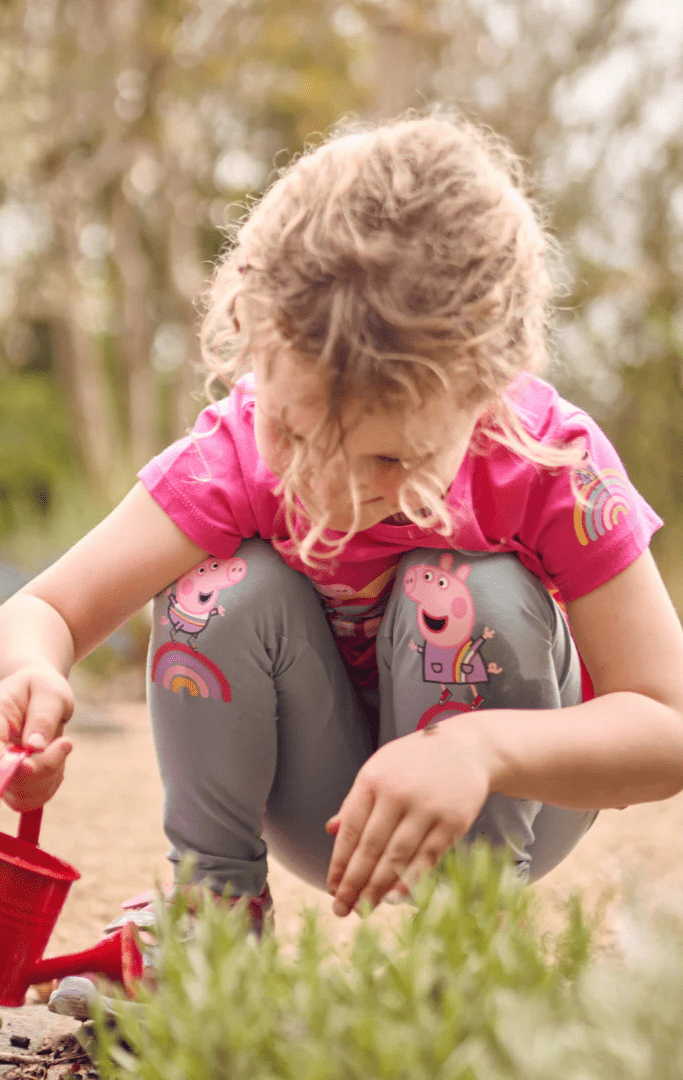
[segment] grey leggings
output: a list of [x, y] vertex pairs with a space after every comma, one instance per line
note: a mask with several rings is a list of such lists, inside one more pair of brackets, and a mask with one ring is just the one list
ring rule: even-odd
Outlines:
[[[358, 698], [348, 677], [317, 593], [305, 577], [290, 569], [266, 541], [244, 541], [234, 560], [208, 560], [156, 598], [149, 664], [149, 700], [156, 747], [165, 793], [165, 827], [174, 863], [189, 851], [196, 857], [195, 876], [220, 892], [229, 883], [234, 894], [259, 895], [267, 874], [267, 846], [290, 870], [323, 889], [332, 845], [323, 825], [338, 809], [359, 770], [373, 751], [369, 720], [374, 702]], [[380, 745], [454, 713], [486, 708], [557, 708], [581, 701], [579, 661], [564, 619], [545, 589], [511, 554], [446, 553], [431, 549], [413, 551], [402, 559], [377, 637]], [[465, 841], [484, 836], [495, 845], [508, 845], [523, 877], [537, 879], [561, 861], [592, 823], [596, 812], [569, 810], [495, 794], [488, 798]], [[475, 625], [465, 642], [440, 643], [441, 621], [434, 618], [438, 588], [453, 589], [455, 614], [474, 604]]]

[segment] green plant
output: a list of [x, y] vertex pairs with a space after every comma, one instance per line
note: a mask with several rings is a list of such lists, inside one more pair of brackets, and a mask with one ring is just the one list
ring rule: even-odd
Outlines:
[[395, 937], [383, 934], [371, 917], [361, 922], [348, 953], [335, 954], [309, 911], [297, 940], [282, 947], [273, 936], [259, 943], [246, 935], [244, 912], [239, 908], [228, 914], [212, 902], [200, 902], [194, 941], [182, 941], [185, 902], [180, 898], [163, 918], [159, 988], [141, 1005], [119, 1002], [116, 1028], [97, 1022], [97, 1047], [101, 1080], [403, 1080], [679, 1080], [683, 1072], [683, 933], [679, 916], [656, 917], [631, 909], [620, 914], [619, 955], [598, 960], [591, 956], [590, 935], [578, 901], [572, 903], [563, 929], [549, 949], [533, 926], [531, 894], [521, 889], [505, 860], [481, 846], [449, 857], [419, 891], [417, 913], [409, 914]]
[[268, 935], [260, 943], [245, 934], [245, 916], [239, 905], [232, 913], [200, 899], [193, 941], [182, 940], [185, 901], [179, 898], [162, 917], [158, 987], [141, 1008], [120, 1003], [117, 1029], [97, 1023], [98, 1061], [102, 1080], [291, 1080], [416, 1080], [520, 1077], [514, 1016], [517, 1010], [532, 1027], [537, 1016], [544, 1032], [569, 1009], [584, 1007], [576, 997], [576, 980], [589, 966], [588, 934], [576, 905], [554, 952], [545, 948], [533, 927], [530, 895], [521, 888], [503, 858], [482, 845], [453, 855], [420, 887], [416, 912], [410, 911], [397, 934], [383, 933], [371, 916], [361, 922], [349, 950], [337, 955], [320, 930], [314, 912], [307, 912], [298, 939], [284, 946]]

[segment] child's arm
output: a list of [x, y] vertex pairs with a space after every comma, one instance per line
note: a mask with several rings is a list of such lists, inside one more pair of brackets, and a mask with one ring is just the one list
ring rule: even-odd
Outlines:
[[683, 630], [649, 552], [644, 553], [631, 566], [599, 588], [567, 606], [575, 641], [594, 682], [595, 700], [556, 712], [512, 712], [513, 724], [506, 732], [498, 718], [489, 729], [484, 715], [484, 732], [494, 753], [492, 789], [523, 798], [529, 789], [539, 793], [529, 797], [562, 806], [581, 808], [606, 808], [668, 798], [683, 789]]
[[335, 910], [342, 914], [361, 897], [374, 904], [397, 883], [400, 872], [410, 880], [427, 871], [471, 827], [484, 800], [493, 792], [569, 807], [597, 809], [666, 798], [683, 789], [683, 631], [648, 551], [625, 570], [593, 592], [568, 606], [574, 637], [595, 685], [596, 699], [558, 710], [492, 710], [443, 720], [427, 738], [422, 731], [398, 739], [379, 750], [361, 770], [329, 831], [338, 832], [329, 873], [330, 890], [335, 894]]
[[71, 550], [0, 607], [0, 753], [3, 743], [21, 742], [25, 747], [44, 749], [23, 764], [6, 793], [6, 802], [24, 811], [42, 804], [58, 788], [71, 743], [60, 734], [73, 709], [73, 698], [66, 678], [73, 663], [83, 658], [163, 588], [204, 558], [206, 553], [185, 536], [139, 483], [113, 512]]

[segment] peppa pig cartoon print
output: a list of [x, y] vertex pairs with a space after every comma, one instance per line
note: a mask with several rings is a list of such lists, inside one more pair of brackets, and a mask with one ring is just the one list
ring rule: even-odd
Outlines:
[[[475, 608], [472, 596], [465, 583], [471, 571], [471, 565], [463, 564], [452, 570], [453, 556], [445, 552], [440, 558], [438, 567], [422, 563], [405, 572], [403, 584], [405, 594], [418, 605], [417, 619], [418, 627], [424, 639], [424, 644], [419, 645], [411, 641], [410, 647], [423, 655], [423, 681], [439, 683], [442, 691], [439, 707], [444, 708], [450, 697], [449, 684], [466, 684], [471, 687], [473, 698], [472, 708], [478, 707], [482, 700], [478, 693], [477, 684], [489, 682], [489, 674], [499, 674], [503, 671], [494, 661], [486, 664], [479, 652], [484, 642], [493, 638], [495, 631], [486, 626], [477, 640], [471, 640], [475, 621]], [[457, 709], [454, 702], [450, 711], [463, 711]]]
[[171, 625], [170, 638], [175, 641], [179, 632], [187, 635], [191, 647], [196, 651], [196, 638], [206, 627], [213, 616], [224, 614], [224, 608], [215, 602], [219, 592], [236, 584], [244, 578], [247, 567], [244, 559], [236, 557], [226, 560], [220, 560], [209, 556], [166, 590], [169, 598], [168, 616], [161, 619], [162, 625]]

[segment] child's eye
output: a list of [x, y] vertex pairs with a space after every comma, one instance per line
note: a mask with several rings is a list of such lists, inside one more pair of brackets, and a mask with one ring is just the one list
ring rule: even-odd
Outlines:
[[378, 455], [376, 458], [377, 461], [383, 464], [391, 466], [401, 466], [402, 464], [401, 460], [397, 458]]
[[304, 441], [304, 437], [291, 431], [291, 430], [287, 428], [283, 428], [282, 431], [285, 438], [289, 441], [295, 443], [300, 443]]
[[289, 443], [300, 443], [304, 442], [304, 437], [298, 434], [292, 432], [286, 428], [279, 425], [277, 427], [277, 433], [279, 438]]

